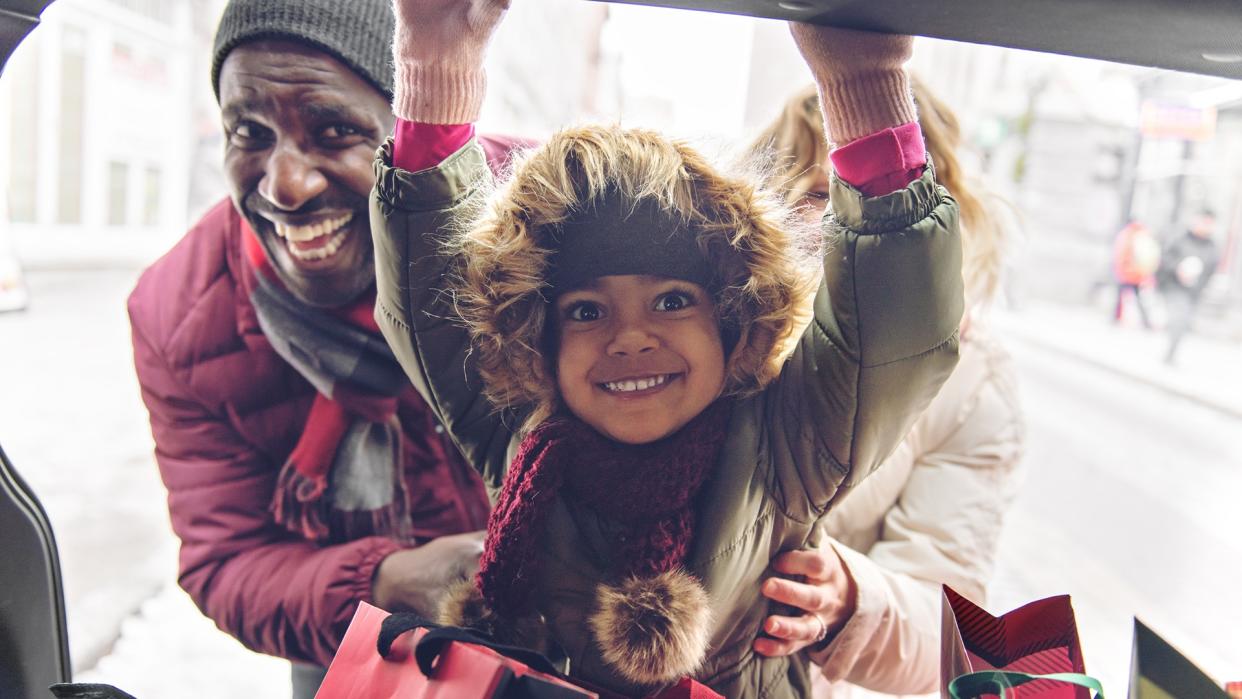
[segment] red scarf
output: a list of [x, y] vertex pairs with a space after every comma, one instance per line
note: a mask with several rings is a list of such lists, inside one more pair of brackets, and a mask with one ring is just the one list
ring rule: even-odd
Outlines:
[[694, 534], [695, 512], [691, 505], [722, 450], [732, 403], [718, 400], [675, 434], [647, 445], [628, 445], [614, 442], [574, 417], [558, 418], [536, 429], [524, 439], [506, 475], [501, 492], [489, 520], [485, 546], [476, 583], [490, 608], [503, 616], [516, 616], [531, 609], [533, 589], [539, 574], [538, 538], [542, 536], [547, 516], [558, 492], [577, 504], [588, 506], [617, 527], [609, 543], [610, 575], [617, 579], [631, 575], [647, 577], [683, 566]]
[[[333, 398], [317, 391], [298, 441], [281, 469], [270, 508], [275, 520], [288, 530], [315, 541], [328, 540], [336, 529], [336, 536], [349, 539], [366, 533], [397, 534], [409, 528], [406, 490], [399, 463], [395, 465], [394, 502], [381, 510], [363, 513], [332, 513], [325, 497], [332, 468], [340, 443], [358, 415], [375, 422], [397, 422], [398, 398], [368, 394], [343, 383], [335, 386]], [[373, 315], [375, 294], [373, 290], [350, 304], [321, 311], [357, 328], [378, 335], [380, 331]], [[252, 269], [273, 284], [283, 287], [252, 227], [242, 221], [242, 243], [244, 254]]]

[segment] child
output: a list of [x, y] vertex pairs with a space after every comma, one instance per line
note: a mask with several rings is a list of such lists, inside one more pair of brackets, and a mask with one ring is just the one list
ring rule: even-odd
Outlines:
[[509, 641], [538, 645], [541, 630], [568, 659], [573, 676], [618, 692], [641, 695], [691, 675], [730, 698], [809, 695], [805, 658], [762, 658], [750, 650], [768, 610], [758, 588], [773, 555], [805, 545], [818, 518], [888, 454], [955, 364], [961, 290], [955, 204], [932, 183], [900, 64], [909, 56], [910, 39], [796, 25], [794, 33], [827, 98], [830, 133], [842, 144], [876, 133], [839, 152], [836, 166], [861, 188], [835, 182], [814, 319], [783, 366], [774, 354], [808, 288], [793, 215], [747, 179], [725, 174], [688, 147], [648, 131], [588, 126], [561, 132], [517, 163], [510, 181], [490, 193], [482, 154], [470, 138], [483, 91], [482, 56], [506, 3], [491, 0], [398, 0], [395, 44], [397, 132], [380, 156], [372, 213], [377, 255], [378, 320], [400, 361], [497, 498], [473, 599], [458, 600], [453, 622], [482, 626]]

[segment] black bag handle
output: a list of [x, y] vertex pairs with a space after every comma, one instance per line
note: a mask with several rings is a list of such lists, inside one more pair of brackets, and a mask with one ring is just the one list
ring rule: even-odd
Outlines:
[[559, 677], [563, 677], [550, 660], [536, 651], [525, 648], [498, 643], [471, 629], [449, 626], [442, 626], [426, 620], [416, 614], [400, 613], [391, 615], [383, 620], [377, 640], [377, 651], [384, 657], [388, 657], [395, 639], [405, 632], [420, 628], [427, 628], [429, 632], [421, 638], [414, 649], [415, 659], [421, 671], [428, 677], [432, 675], [434, 663], [450, 642], [455, 641], [475, 644], [489, 648], [504, 656], [522, 663], [539, 672]]
[[133, 696], [111, 685], [96, 683], [57, 683], [49, 686], [50, 692], [58, 699], [135, 699]]
[[396, 638], [405, 632], [420, 628], [437, 628], [439, 625], [429, 621], [416, 614], [410, 613], [393, 613], [382, 621], [381, 627], [377, 639], [377, 650], [381, 657], [388, 658], [391, 652], [391, 648]]

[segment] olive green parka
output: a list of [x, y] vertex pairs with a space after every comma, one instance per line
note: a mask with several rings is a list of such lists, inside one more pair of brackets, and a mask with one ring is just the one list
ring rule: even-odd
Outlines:
[[[935, 182], [930, 164], [920, 178], [890, 195], [868, 198], [834, 177], [831, 194], [833, 213], [825, 219], [827, 242], [823, 281], [814, 300], [814, 318], [774, 381], [758, 394], [735, 399], [723, 452], [700, 495], [695, 534], [686, 566], [708, 593], [713, 616], [708, 656], [695, 678], [729, 698], [809, 697], [808, 661], [803, 654], [767, 659], [751, 648], [771, 607], [759, 590], [773, 556], [814, 544], [815, 523], [833, 504], [888, 456], [955, 366], [962, 293], [956, 203]], [[391, 167], [391, 143], [380, 152], [371, 211], [377, 270], [377, 321], [406, 371], [494, 496], [520, 440], [521, 408], [500, 410], [485, 398], [466, 330], [456, 317], [444, 276], [452, 262], [439, 243], [458, 212], [472, 211], [489, 174], [481, 148], [473, 140], [435, 168], [412, 173]], [[598, 584], [606, 581], [606, 521], [560, 498], [548, 518], [536, 603], [569, 659], [571, 675], [624, 692], [626, 686], [601, 659], [587, 623]]]

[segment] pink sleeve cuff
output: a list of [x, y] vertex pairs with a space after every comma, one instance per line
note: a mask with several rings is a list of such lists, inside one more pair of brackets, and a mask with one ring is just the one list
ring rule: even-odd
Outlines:
[[393, 165], [398, 168], [413, 172], [435, 167], [466, 144], [475, 135], [474, 124], [430, 124], [408, 121], [397, 117], [395, 129], [393, 151]]
[[856, 140], [833, 151], [830, 156], [835, 171], [841, 179], [857, 188], [866, 196], [879, 196], [899, 190], [918, 178], [927, 162], [926, 151], [920, 127], [917, 122], [910, 122], [897, 127], [887, 129]]

